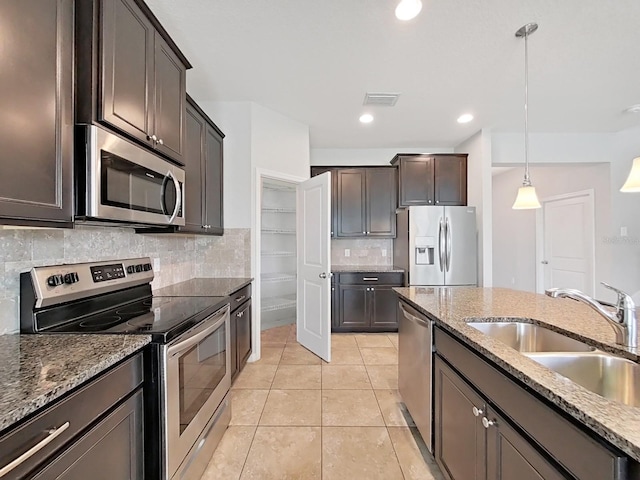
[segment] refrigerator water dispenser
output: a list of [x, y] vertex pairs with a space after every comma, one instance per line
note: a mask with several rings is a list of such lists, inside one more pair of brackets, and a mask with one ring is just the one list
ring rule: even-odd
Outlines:
[[420, 265], [434, 265], [435, 237], [416, 237], [415, 244], [415, 264]]

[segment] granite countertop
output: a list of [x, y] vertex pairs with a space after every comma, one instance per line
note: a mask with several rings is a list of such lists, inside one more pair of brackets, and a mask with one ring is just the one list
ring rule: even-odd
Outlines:
[[373, 272], [378, 273], [395, 272], [404, 273], [404, 270], [400, 268], [394, 267], [390, 265], [331, 265], [331, 271], [335, 273], [362, 273]]
[[0, 336], [0, 426], [0, 432], [81, 384], [143, 347], [150, 342], [151, 337], [146, 335], [36, 334], [10, 334]]
[[228, 278], [194, 278], [187, 281], [174, 284], [154, 291], [152, 295], [157, 296], [173, 297], [176, 296], [193, 296], [202, 297], [204, 296], [225, 297], [250, 284], [254, 280], [251, 278], [238, 278], [230, 277]]
[[468, 325], [470, 321], [494, 320], [511, 321], [521, 319], [543, 325], [604, 350], [638, 362], [640, 351], [616, 345], [614, 331], [604, 318], [584, 304], [568, 299], [554, 299], [543, 295], [500, 288], [476, 288], [472, 287], [440, 288], [410, 287], [406, 288], [394, 288], [400, 297], [434, 320], [435, 324], [452, 334], [499, 366], [557, 406], [562, 410], [636, 460], [640, 462], [640, 408], [628, 406], [618, 402], [606, 399], [582, 387], [570, 380], [550, 370], [497, 340]]

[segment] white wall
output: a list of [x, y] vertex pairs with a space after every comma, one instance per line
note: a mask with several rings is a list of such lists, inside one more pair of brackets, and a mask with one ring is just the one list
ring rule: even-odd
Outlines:
[[251, 140], [252, 131], [251, 118], [251, 102], [198, 102], [200, 106], [212, 119], [225, 135], [224, 145], [224, 228], [251, 228], [251, 206], [250, 202], [251, 194], [251, 163], [252, 159]]
[[431, 147], [401, 147], [396, 148], [387, 148], [365, 149], [352, 148], [346, 149], [322, 148], [311, 148], [311, 165], [345, 166], [362, 165], [384, 165], [388, 166], [393, 157], [398, 153], [452, 153], [454, 149], [445, 147], [439, 147], [435, 148]]
[[488, 287], [492, 286], [492, 259], [493, 251], [491, 247], [492, 243], [492, 211], [491, 204], [492, 200], [491, 191], [491, 132], [487, 130], [481, 130], [461, 144], [455, 147], [455, 152], [469, 154], [467, 166], [467, 186], [468, 206], [476, 206], [476, 213], [478, 233], [478, 282], [480, 286]]
[[[511, 208], [523, 177], [523, 169], [515, 169], [493, 176], [493, 276], [494, 286], [511, 288], [530, 291], [536, 291], [536, 210], [515, 210]], [[611, 264], [610, 246], [605, 239], [610, 233], [611, 200], [609, 164], [583, 165], [532, 166], [531, 175], [540, 200], [558, 195], [592, 189], [595, 194], [595, 281], [608, 280], [614, 283], [610, 270]], [[610, 298], [602, 287], [598, 285], [596, 289], [596, 298]]]

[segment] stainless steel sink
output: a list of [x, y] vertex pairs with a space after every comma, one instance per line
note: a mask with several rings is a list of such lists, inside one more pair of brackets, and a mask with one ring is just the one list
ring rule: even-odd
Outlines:
[[497, 339], [512, 348], [520, 352], [589, 352], [596, 349], [584, 343], [538, 325], [522, 322], [469, 322], [468, 325], [479, 330], [485, 334]]
[[527, 354], [530, 358], [587, 389], [603, 397], [632, 406], [640, 406], [640, 365], [626, 359], [599, 352], [594, 353], [572, 354], [551, 353], [545, 354]]

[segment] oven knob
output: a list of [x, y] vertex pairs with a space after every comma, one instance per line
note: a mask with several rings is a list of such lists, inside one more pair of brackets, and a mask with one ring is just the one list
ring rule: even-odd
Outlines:
[[64, 275], [64, 283], [67, 284], [71, 284], [75, 283], [79, 280], [78, 275], [76, 272], [72, 272]]
[[143, 269], [144, 271], [148, 271], [152, 270], [152, 265], [149, 263], [143, 265]]
[[135, 272], [135, 266], [131, 265], [129, 265], [126, 270], [127, 270], [127, 273], [132, 274]]
[[141, 272], [143, 268], [142, 264], [139, 264], [135, 266], [135, 271], [137, 272]]
[[47, 284], [52, 287], [55, 287], [63, 284], [63, 279], [62, 275], [53, 275], [47, 278]]

